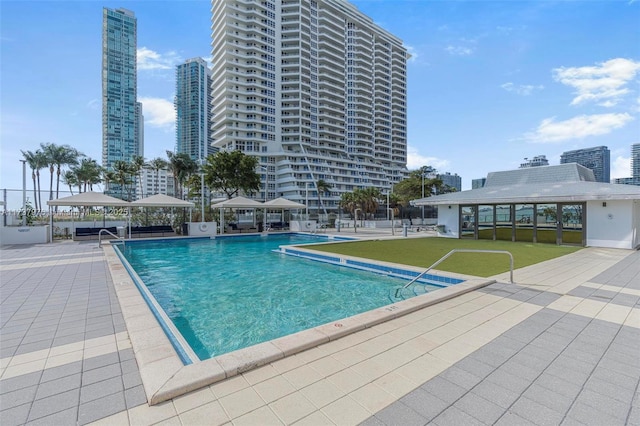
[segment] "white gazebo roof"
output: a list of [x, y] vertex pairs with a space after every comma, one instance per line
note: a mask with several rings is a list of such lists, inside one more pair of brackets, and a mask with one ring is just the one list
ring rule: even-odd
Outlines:
[[210, 207], [217, 208], [260, 208], [265, 207], [263, 203], [240, 196], [222, 201], [214, 204]]
[[157, 194], [129, 203], [133, 207], [194, 207], [194, 203], [169, 196], [162, 194]]
[[280, 197], [263, 203], [263, 207], [285, 209], [307, 208], [304, 204], [293, 201]]
[[130, 203], [101, 193], [88, 191], [90, 192], [85, 192], [71, 196], [47, 201], [48, 206], [110, 206], [125, 207], [130, 205]]

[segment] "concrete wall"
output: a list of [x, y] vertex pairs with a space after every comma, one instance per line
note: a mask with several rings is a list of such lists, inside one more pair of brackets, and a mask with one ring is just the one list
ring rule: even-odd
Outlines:
[[439, 233], [439, 236], [442, 236], [454, 238], [459, 238], [459, 205], [453, 205], [449, 206], [447, 205], [438, 205], [438, 221], [437, 225], [445, 227], [445, 233]]
[[613, 201], [606, 201], [606, 206], [603, 206], [603, 201], [587, 201], [587, 246], [598, 247], [604, 247], [628, 249], [634, 248], [638, 240], [638, 232], [640, 216], [638, 209], [637, 201], [629, 200], [617, 200]]
[[29, 244], [48, 243], [50, 240], [50, 236], [49, 225], [44, 226], [10, 227], [0, 227], [0, 245]]
[[188, 222], [188, 236], [215, 236], [217, 232], [217, 222]]

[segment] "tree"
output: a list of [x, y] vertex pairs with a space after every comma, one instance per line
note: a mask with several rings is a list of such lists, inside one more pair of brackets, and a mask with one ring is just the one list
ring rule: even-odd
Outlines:
[[139, 184], [140, 192], [139, 198], [143, 198], [144, 194], [143, 195], [143, 191], [141, 171], [145, 168], [146, 164], [144, 157], [139, 155], [133, 155], [131, 163], [132, 169], [134, 173]]
[[447, 190], [441, 179], [437, 178], [437, 170], [430, 166], [424, 166], [419, 169], [410, 172], [409, 177], [394, 185], [394, 194], [398, 197], [399, 203], [404, 207], [408, 207], [411, 200], [420, 199], [424, 193], [424, 197], [429, 197], [435, 192], [439, 193], [452, 192]]
[[132, 166], [128, 162], [121, 160], [116, 160], [113, 165], [113, 171], [115, 175], [116, 180], [120, 185], [120, 198], [124, 200], [124, 192], [126, 188], [127, 194], [127, 201], [131, 201], [131, 188], [126, 186], [132, 184], [132, 177], [134, 173]]
[[179, 198], [184, 199], [183, 189], [184, 183], [188, 180], [189, 176], [197, 172], [198, 170], [198, 164], [186, 153], [174, 153], [171, 151], [167, 151], [167, 155], [169, 160], [168, 167], [173, 174], [176, 191], [180, 195]]
[[78, 182], [76, 174], [71, 170], [66, 170], [62, 176], [63, 184], [68, 185], [71, 195], [75, 195], [73, 193], [73, 186], [78, 185]]
[[325, 214], [327, 213], [323, 203], [322, 202], [321, 195], [326, 193], [329, 192], [332, 187], [331, 185], [322, 179], [319, 179], [316, 183], [316, 187], [318, 199], [318, 209], [319, 209], [321, 205], [323, 209]]
[[45, 167], [44, 157], [41, 151], [38, 150], [34, 152], [30, 151], [26, 151], [20, 150], [23, 156], [29, 165], [32, 171], [32, 177], [34, 190], [34, 194], [35, 210], [38, 211], [43, 207], [39, 203], [39, 190], [36, 185], [36, 178], [37, 176], [38, 187], [39, 189], [39, 170]]
[[155, 193], [154, 195], [159, 193], [159, 174], [160, 170], [164, 170], [168, 167], [168, 163], [164, 158], [157, 157], [148, 162], [147, 167], [155, 172], [155, 178], [154, 187]]
[[76, 182], [80, 192], [86, 192], [93, 189], [93, 185], [101, 182], [102, 169], [95, 160], [88, 157], [83, 157], [77, 165], [72, 167], [71, 170], [75, 174]]
[[259, 190], [260, 186], [260, 177], [256, 170], [258, 166], [258, 161], [256, 157], [246, 155], [240, 151], [221, 151], [210, 155], [206, 158], [206, 162], [203, 166], [203, 170], [205, 178], [205, 183], [213, 190], [218, 190], [224, 192], [229, 199], [236, 195], [241, 191], [246, 194], [250, 194]]
[[[59, 187], [61, 175], [61, 168], [66, 165], [71, 166], [78, 163], [78, 156], [80, 155], [76, 149], [68, 145], [63, 145], [59, 146], [54, 144], [48, 144], [46, 153], [50, 162], [56, 167], [56, 199], [59, 198]], [[57, 205], [56, 210], [57, 212]]]
[[46, 160], [46, 164], [49, 166], [50, 176], [50, 193], [49, 200], [53, 200], [53, 174], [55, 170], [55, 162], [56, 152], [58, 148], [55, 144], [51, 143], [41, 143], [41, 148]]
[[348, 211], [352, 218], [354, 215], [355, 211], [358, 206], [356, 200], [356, 198], [353, 192], [346, 193], [342, 193], [340, 203], [339, 201], [339, 206], [344, 209]]

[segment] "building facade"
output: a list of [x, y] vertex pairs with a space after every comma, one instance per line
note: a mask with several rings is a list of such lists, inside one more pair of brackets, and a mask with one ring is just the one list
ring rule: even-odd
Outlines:
[[479, 178], [477, 179], [473, 179], [472, 182], [472, 189], [476, 189], [484, 187], [484, 186], [486, 182], [486, 178]]
[[176, 114], [176, 153], [186, 153], [194, 160], [198, 162], [216, 151], [212, 145], [213, 140], [210, 128], [211, 118], [211, 73], [205, 60], [201, 58], [194, 58], [176, 66], [176, 92], [174, 103]]
[[640, 185], [640, 143], [631, 145], [631, 160], [632, 174], [632, 178], [636, 185]]
[[610, 183], [610, 150], [605, 146], [574, 150], [561, 153], [560, 164], [576, 163], [588, 168], [593, 171], [597, 182]]
[[160, 194], [171, 196], [175, 196], [175, 185], [172, 172], [165, 170], [154, 170], [144, 168], [141, 172], [142, 188], [144, 194], [138, 194], [137, 199], [148, 197], [153, 195]]
[[448, 186], [451, 188], [455, 188], [456, 191], [462, 191], [462, 181], [461, 177], [456, 174], [452, 174], [448, 172], [444, 174], [438, 174], [437, 177], [442, 180], [443, 184]]
[[[358, 188], [377, 187], [384, 192], [407, 175], [406, 164], [407, 117], [406, 112], [406, 63], [409, 56], [401, 40], [384, 30], [346, 1], [336, 0], [266, 0], [259, 3], [245, 0], [214, 0], [212, 7], [212, 128], [215, 147], [226, 150], [238, 150], [257, 157], [267, 171], [262, 176], [262, 191], [256, 198], [271, 199], [281, 196], [301, 203], [308, 199], [310, 212], [318, 214], [337, 207], [341, 194]], [[332, 189], [319, 200], [315, 185], [320, 179], [329, 184]]]
[[543, 166], [547, 166], [550, 164], [549, 163], [545, 155], [537, 155], [539, 156], [535, 156], [531, 159], [525, 158], [525, 162], [520, 164], [520, 168], [526, 168]]
[[[115, 9], [103, 8], [102, 38], [102, 166], [111, 169], [117, 160], [130, 161], [134, 155], [141, 155], [143, 151], [141, 138], [142, 130], [142, 125], [139, 121], [142, 115], [141, 107], [137, 102], [137, 68], [136, 61], [137, 39], [137, 21], [133, 12], [125, 9]], [[113, 185], [109, 192], [114, 196], [118, 196], [121, 192], [117, 185]]]

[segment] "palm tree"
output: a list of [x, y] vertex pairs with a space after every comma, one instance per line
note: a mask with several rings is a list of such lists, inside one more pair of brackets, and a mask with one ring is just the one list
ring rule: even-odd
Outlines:
[[72, 170], [75, 175], [76, 181], [75, 181], [78, 186], [80, 192], [85, 192], [93, 189], [93, 185], [99, 183], [101, 180], [101, 168], [94, 159], [87, 157], [81, 159], [78, 165], [72, 167]]
[[[50, 163], [55, 166], [57, 175], [56, 188], [56, 199], [59, 198], [59, 187], [61, 175], [61, 169], [63, 165], [70, 165], [68, 166], [76, 165], [78, 161], [79, 152], [74, 148], [68, 145], [63, 145], [59, 146], [54, 144], [47, 144], [46, 154]], [[57, 212], [57, 205], [56, 210]]]
[[148, 168], [155, 171], [155, 183], [154, 185], [155, 189], [155, 193], [154, 195], [159, 193], [159, 170], [165, 170], [168, 166], [168, 162], [162, 158], [158, 157], [151, 160], [147, 165]]
[[41, 143], [40, 145], [46, 160], [46, 164], [49, 166], [50, 176], [50, 191], [49, 200], [53, 200], [53, 174], [55, 170], [55, 164], [54, 159], [56, 155], [57, 147], [54, 143]]
[[140, 192], [139, 198], [143, 198], [143, 193], [142, 178], [141, 173], [146, 164], [144, 157], [139, 155], [133, 155], [131, 162], [132, 169], [134, 173], [139, 184]]
[[346, 209], [353, 218], [357, 205], [356, 199], [353, 192], [348, 193], [344, 193], [341, 195], [341, 199], [339, 204], [341, 208]]
[[198, 170], [198, 164], [186, 153], [174, 153], [171, 151], [167, 151], [167, 155], [169, 159], [168, 166], [173, 175], [177, 191], [176, 192], [180, 194], [179, 198], [184, 199], [183, 186], [188, 179], [190, 175], [196, 173]]
[[331, 185], [322, 179], [319, 179], [316, 183], [316, 187], [319, 204], [318, 202], [318, 209], [319, 209], [321, 205], [323, 209], [326, 216], [327, 213], [321, 198], [321, 194], [325, 194], [330, 191], [332, 187]]
[[108, 192], [110, 188], [110, 183], [113, 182], [117, 181], [117, 178], [115, 173], [105, 168], [101, 168], [102, 177], [104, 182], [105, 182], [105, 192]]
[[37, 211], [39, 210], [38, 197], [37, 199], [36, 176], [36, 171], [40, 166], [38, 160], [38, 151], [34, 152], [30, 151], [26, 151], [20, 150], [24, 158], [29, 165], [32, 171], [33, 189], [34, 193], [35, 209]]
[[62, 176], [63, 183], [69, 186], [70, 194], [74, 196], [72, 187], [75, 185], [78, 185], [77, 175], [75, 174], [73, 170], [66, 170]]
[[[114, 161], [113, 170], [115, 174], [116, 180], [121, 186], [120, 191], [120, 198], [124, 200], [124, 191], [126, 188], [126, 186], [132, 183], [131, 177], [134, 173], [132, 166], [128, 162], [120, 160]], [[130, 198], [130, 187], [127, 191], [127, 201], [131, 201]]]

